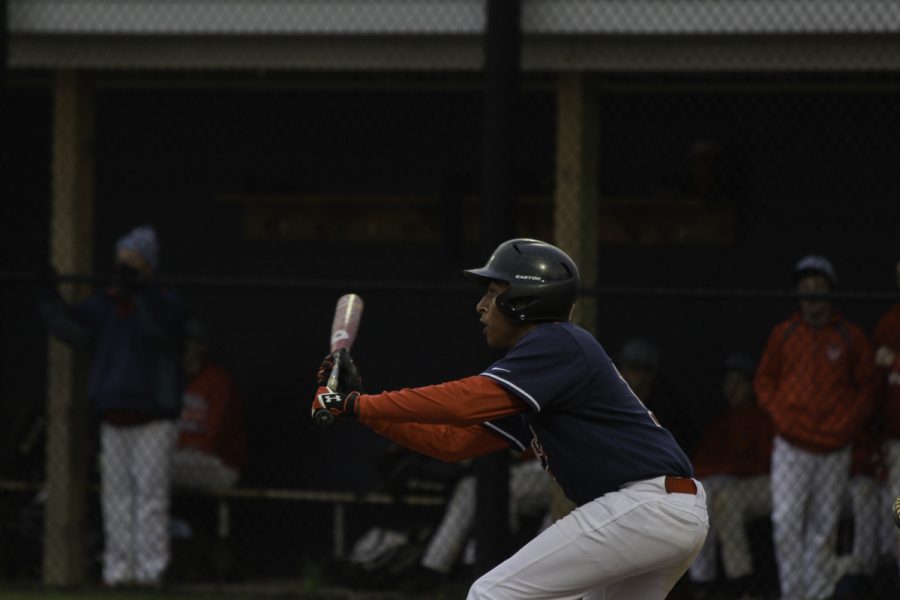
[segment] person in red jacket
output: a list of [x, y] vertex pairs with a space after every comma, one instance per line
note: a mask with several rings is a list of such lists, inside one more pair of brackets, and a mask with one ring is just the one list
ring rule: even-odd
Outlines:
[[772, 457], [773, 534], [782, 598], [824, 599], [831, 595], [836, 574], [835, 540], [842, 499], [846, 492], [850, 467], [852, 441], [874, 409], [875, 375], [872, 349], [864, 332], [835, 311], [825, 295], [835, 287], [837, 279], [832, 263], [822, 256], [811, 255], [799, 260], [794, 269], [796, 290], [801, 297], [799, 312], [775, 327], [771, 333], [754, 380], [754, 385], [759, 403], [771, 416], [776, 432]]
[[245, 458], [245, 438], [243, 422], [243, 403], [238, 388], [230, 374], [208, 359], [209, 344], [206, 327], [195, 318], [188, 321], [184, 360], [185, 372], [189, 382], [183, 396], [183, 407], [178, 424], [179, 432], [177, 446], [172, 458], [172, 484], [177, 487], [218, 489], [233, 487], [239, 479]]
[[751, 357], [737, 351], [726, 357], [722, 365], [722, 391], [726, 406], [723, 414], [711, 422], [704, 432], [692, 457], [696, 474], [708, 492], [710, 515], [710, 532], [703, 548], [689, 571], [698, 599], [708, 597], [717, 579], [717, 552], [721, 547], [721, 561], [727, 580], [722, 587], [736, 595], [752, 591], [754, 586], [752, 557], [746, 527], [748, 520], [769, 515], [771, 511], [770, 462], [774, 432], [770, 418], [756, 403], [753, 394], [752, 382], [755, 366]]
[[[900, 498], [900, 302], [890, 308], [880, 319], [874, 331], [873, 342], [875, 349], [875, 360], [880, 380], [883, 384], [883, 402], [880, 414], [883, 439], [883, 456], [887, 470], [887, 483], [891, 498]], [[900, 561], [900, 530], [898, 530], [895, 553]], [[900, 260], [896, 266], [898, 287], [900, 287]]]

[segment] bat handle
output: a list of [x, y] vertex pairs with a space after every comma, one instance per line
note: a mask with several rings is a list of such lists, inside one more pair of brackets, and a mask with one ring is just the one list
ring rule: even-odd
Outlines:
[[335, 351], [332, 355], [333, 359], [333, 366], [331, 372], [327, 381], [327, 386], [331, 391], [336, 392], [338, 387], [339, 376], [340, 366], [339, 353]]

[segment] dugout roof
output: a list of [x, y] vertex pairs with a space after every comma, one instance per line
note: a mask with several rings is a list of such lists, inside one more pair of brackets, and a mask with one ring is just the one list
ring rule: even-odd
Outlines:
[[[358, 70], [379, 69], [426, 70], [474, 70], [482, 68], [481, 37], [486, 24], [483, 0], [8, 0], [8, 21], [10, 33], [9, 60], [12, 68], [126, 68], [171, 69], [190, 68], [282, 68]], [[679, 70], [890, 69], [900, 67], [900, 3], [890, 0], [522, 0], [522, 67], [527, 70]]]

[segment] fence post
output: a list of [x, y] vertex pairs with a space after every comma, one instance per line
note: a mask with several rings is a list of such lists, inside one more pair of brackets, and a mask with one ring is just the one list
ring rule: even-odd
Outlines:
[[[84, 379], [84, 358], [57, 340], [50, 338], [48, 347], [47, 380], [46, 512], [44, 525], [43, 580], [45, 584], [68, 585], [82, 583], [85, 573], [84, 523], [86, 511], [87, 449], [87, 416]], [[92, 97], [82, 74], [65, 70], [56, 72], [54, 83], [51, 214], [50, 219], [50, 258], [54, 267], [63, 273], [90, 272], [92, 243], [93, 115]], [[61, 292], [68, 301], [83, 296], [89, 291], [83, 287], [63, 286]]]
[[[481, 253], [486, 259], [499, 243], [515, 235], [516, 186], [514, 168], [514, 113], [518, 91], [520, 56], [520, 4], [518, 0], [485, 0], [487, 23], [484, 41], [484, 82], [482, 204]], [[509, 491], [509, 455], [505, 451], [475, 459], [473, 469], [477, 480], [475, 526], [476, 550], [476, 571], [480, 576], [505, 558], [508, 535]]]

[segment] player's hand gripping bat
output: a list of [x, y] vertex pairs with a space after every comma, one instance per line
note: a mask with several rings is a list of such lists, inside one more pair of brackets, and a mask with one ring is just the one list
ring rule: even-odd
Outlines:
[[[338, 392], [341, 365], [342, 361], [340, 355], [341, 350], [349, 351], [355, 341], [359, 327], [364, 305], [362, 300], [357, 294], [347, 294], [340, 297], [336, 304], [331, 330], [330, 345], [330, 353], [333, 366], [326, 385], [331, 392]], [[328, 408], [319, 408], [314, 411], [313, 418], [317, 424], [324, 427], [330, 425], [334, 419], [334, 415]]]
[[900, 529], [900, 497], [897, 497], [893, 505], [893, 517], [896, 525]]

